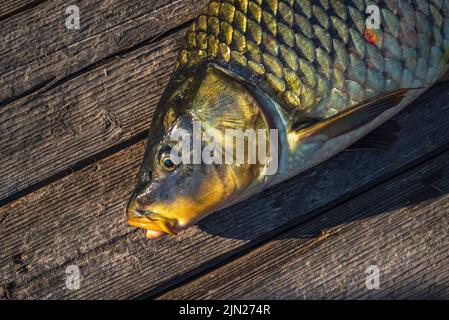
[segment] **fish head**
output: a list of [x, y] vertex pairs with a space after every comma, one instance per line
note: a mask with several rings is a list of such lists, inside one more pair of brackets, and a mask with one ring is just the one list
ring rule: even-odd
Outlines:
[[[230, 138], [227, 130], [268, 129], [268, 124], [261, 112], [257, 102], [243, 85], [230, 78], [221, 72], [212, 68], [206, 68], [202, 73], [186, 76], [176, 85], [170, 84], [164, 94], [153, 118], [143, 162], [139, 173], [135, 190], [129, 202], [127, 210], [129, 225], [146, 229], [148, 238], [157, 238], [168, 234], [173, 235], [195, 223], [212, 212], [240, 201], [244, 196], [252, 194], [266, 180], [261, 175], [264, 164], [235, 161], [238, 154], [236, 144], [231, 144], [231, 148], [226, 149], [225, 145]], [[250, 148], [245, 148], [244, 155], [246, 160]]]

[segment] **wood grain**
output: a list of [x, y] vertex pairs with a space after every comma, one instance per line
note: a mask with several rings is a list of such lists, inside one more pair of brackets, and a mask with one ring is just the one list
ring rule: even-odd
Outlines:
[[0, 105], [56, 83], [65, 79], [121, 52], [150, 40], [191, 20], [201, 11], [207, 0], [152, 0], [124, 1], [118, 0], [102, 0], [72, 1], [70, 5], [79, 5], [81, 26], [80, 30], [68, 30], [65, 25], [66, 19], [65, 9], [69, 4], [65, 0], [46, 1], [35, 8], [13, 16], [0, 22], [0, 82]]
[[42, 3], [48, 0], [2, 0], [0, 3], [0, 21], [8, 18], [15, 14], [18, 14], [31, 8]]
[[[378, 186], [356, 198], [321, 215], [281, 235], [246, 255], [160, 297], [162, 299], [373, 299], [449, 299], [449, 169], [449, 151]], [[380, 273], [379, 289], [369, 290], [366, 285], [367, 277], [373, 271], [367, 271], [368, 266], [378, 266]]]
[[[385, 153], [351, 152], [343, 153], [306, 174], [269, 189], [254, 197], [229, 209], [218, 212], [203, 220], [198, 226], [188, 230], [176, 238], [168, 238], [152, 241], [144, 239], [143, 232], [127, 227], [124, 211], [126, 201], [132, 189], [135, 174], [141, 160], [144, 144], [139, 143], [55, 182], [27, 196], [0, 208], [0, 265], [2, 277], [0, 287], [8, 288], [9, 295], [13, 298], [128, 298], [146, 293], [153, 296], [228, 259], [232, 256], [255, 247], [277, 234], [322, 212], [326, 209], [362, 193], [367, 189], [426, 159], [449, 146], [449, 129], [446, 121], [449, 117], [448, 94], [441, 88], [431, 94], [433, 98], [429, 103], [411, 106], [398, 120], [401, 127], [399, 142]], [[78, 265], [83, 272], [82, 289], [75, 291], [65, 289], [66, 269], [69, 265]]]
[[179, 31], [156, 43], [146, 46], [110, 61], [101, 67], [82, 74], [76, 78], [41, 94], [30, 96], [0, 108], [0, 153], [2, 157], [2, 165], [0, 169], [0, 200], [43, 180], [60, 171], [69, 170], [71, 166], [106, 149], [125, 141], [149, 128], [153, 111], [170, 76], [176, 57], [179, 44], [185, 32]]

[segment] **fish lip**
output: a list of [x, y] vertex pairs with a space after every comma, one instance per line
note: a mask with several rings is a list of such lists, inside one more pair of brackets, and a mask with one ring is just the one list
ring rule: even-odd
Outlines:
[[132, 209], [133, 216], [128, 217], [128, 224], [132, 226], [160, 233], [165, 235], [169, 235], [176, 236], [178, 233], [177, 227], [175, 222], [164, 219], [162, 215], [154, 211], [142, 209]]
[[132, 226], [149, 230], [165, 233], [154, 220], [150, 219], [145, 216], [140, 217], [128, 218], [128, 224]]
[[156, 222], [156, 220], [151, 218], [150, 215], [155, 213], [154, 211], [143, 209], [137, 208], [133, 208], [128, 210], [128, 224], [135, 227], [141, 228], [158, 232], [162, 232], [165, 233], [159, 226]]

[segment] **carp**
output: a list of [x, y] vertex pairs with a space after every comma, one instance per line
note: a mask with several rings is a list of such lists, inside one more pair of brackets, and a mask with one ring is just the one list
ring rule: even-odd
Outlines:
[[[167, 234], [174, 235], [211, 213], [239, 202], [270, 186], [277, 184], [314, 166], [352, 145], [371, 133], [422, 94], [447, 72], [449, 59], [449, 1], [443, 0], [314, 0], [212, 0], [188, 30], [177, 60], [174, 73], [162, 97], [152, 120], [146, 149], [135, 190], [127, 207], [129, 225], [146, 229], [148, 238], [157, 238]], [[183, 145], [201, 150], [195, 153], [179, 147], [179, 137], [195, 136], [195, 125], [205, 132], [212, 132], [213, 139], [199, 138]], [[248, 160], [252, 151], [264, 149], [265, 161], [235, 161], [239, 152]], [[389, 132], [366, 139], [365, 146], [388, 144]], [[236, 144], [226, 149], [240, 132], [246, 145], [244, 150]], [[230, 137], [225, 133], [232, 130], [237, 134]], [[211, 155], [208, 160], [203, 159], [205, 154]]]

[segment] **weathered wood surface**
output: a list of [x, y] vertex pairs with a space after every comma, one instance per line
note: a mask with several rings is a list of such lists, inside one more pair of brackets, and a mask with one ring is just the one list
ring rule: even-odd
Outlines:
[[[449, 151], [376, 187], [367, 192], [289, 231], [277, 236], [268, 243], [238, 259], [160, 297], [164, 299], [363, 299], [449, 299], [449, 170]], [[378, 266], [380, 273], [379, 289], [368, 290], [366, 284], [370, 266]]]
[[[80, 34], [64, 34], [63, 1], [43, 2], [36, 7], [43, 11], [32, 9], [0, 21], [0, 27], [8, 33], [0, 35], [8, 44], [0, 52], [0, 83], [6, 84], [0, 91], [0, 152], [3, 158], [0, 168], [0, 200], [5, 204], [0, 209], [0, 296], [11, 298], [127, 298], [141, 296], [155, 297], [181, 284], [265, 243], [270, 239], [338, 205], [449, 149], [449, 117], [448, 86], [436, 88], [423, 99], [424, 103], [414, 105], [399, 116], [400, 139], [391, 149], [383, 153], [359, 152], [343, 153], [306, 174], [270, 189], [236, 206], [212, 215], [179, 237], [149, 241], [144, 238], [143, 232], [127, 226], [124, 211], [142, 155], [144, 146], [143, 138], [159, 96], [170, 74], [185, 24], [205, 1], [134, 1], [130, 3], [115, 1], [89, 1], [78, 3], [88, 18]], [[80, 290], [70, 291], [65, 288], [66, 268], [69, 264], [81, 267], [83, 276]], [[155, 38], [161, 29], [155, 16], [164, 16], [163, 35]], [[25, 53], [16, 61], [10, 51], [12, 47]], [[47, 24], [40, 24], [41, 12], [47, 12]], [[39, 41], [34, 40], [32, 30], [42, 31]], [[29, 19], [27, 27], [22, 31], [16, 25]], [[95, 162], [87, 166], [85, 159]], [[61, 35], [49, 35], [57, 30]]]
[[[142, 45], [158, 36], [183, 24], [196, 16], [206, 2], [205, 0], [161, 0], [141, 1], [101, 0], [74, 1], [68, 4], [65, 0], [57, 0], [43, 2], [38, 8], [11, 17], [0, 22], [1, 33], [0, 38], [0, 85], [1, 89], [0, 102], [18, 98], [30, 91], [49, 87], [76, 75], [79, 71], [91, 68], [95, 63], [100, 64], [120, 53], [138, 45]], [[78, 5], [80, 10], [81, 30], [68, 30], [65, 25], [67, 16], [64, 11], [70, 5]]]
[[[4, 52], [9, 47], [13, 48], [0, 56], [0, 93], [7, 101], [9, 88], [19, 95], [30, 88], [20, 89], [20, 83], [33, 87], [34, 76], [50, 85], [0, 107], [0, 152], [2, 156], [2, 165], [0, 169], [0, 200], [42, 181], [103, 150], [127, 140], [148, 128], [153, 110], [165, 85], [171, 74], [178, 48], [184, 33], [183, 29], [116, 56], [121, 51], [146, 39], [150, 40], [160, 32], [170, 30], [194, 16], [205, 1], [167, 1], [134, 1], [124, 6], [122, 1], [109, 1], [107, 5], [101, 1], [83, 1], [83, 32], [79, 33], [62, 29], [64, 15], [61, 8], [67, 3], [59, 2], [48, 8], [48, 21], [44, 23], [50, 30], [44, 31], [37, 37], [33, 37], [26, 28], [19, 28], [28, 19], [30, 28], [40, 28], [45, 19], [39, 19], [39, 11], [33, 10], [3, 22], [12, 24], [0, 26], [8, 31], [3, 37], [10, 41], [0, 41], [0, 52]], [[128, 39], [121, 41], [112, 41], [111, 38]], [[113, 58], [103, 60], [112, 53]], [[64, 81], [51, 81], [54, 77]], [[17, 55], [20, 50], [25, 55]], [[35, 58], [32, 53], [40, 53]]]
[[43, 180], [74, 165], [78, 162], [103, 150], [127, 140], [148, 128], [154, 108], [165, 85], [169, 78], [176, 55], [177, 46], [183, 35], [181, 31], [164, 39], [156, 44], [134, 51], [97, 69], [79, 76], [76, 80], [67, 82], [48, 92], [37, 96], [27, 101], [17, 101], [0, 108], [0, 148], [2, 156], [2, 165], [0, 169], [0, 199], [5, 198], [35, 183]]
[[[0, 242], [2, 246], [0, 264], [4, 283], [13, 298], [128, 298], [147, 292], [152, 296], [165, 290], [185, 279], [226, 260], [229, 256], [256, 246], [261, 242], [345, 199], [351, 198], [372, 186], [425, 159], [442, 148], [447, 149], [449, 140], [447, 93], [442, 93], [426, 105], [412, 107], [400, 116], [399, 122], [402, 128], [399, 142], [386, 152], [378, 154], [369, 152], [348, 152], [342, 154], [302, 176], [286, 182], [234, 207], [212, 215], [197, 227], [189, 230], [177, 238], [169, 238], [153, 241], [144, 240], [143, 233], [127, 227], [124, 210], [142, 154], [144, 143], [139, 143], [53, 183], [29, 195], [1, 208]], [[77, 291], [65, 290], [65, 267], [73, 264], [80, 266], [84, 275], [82, 287]]]

